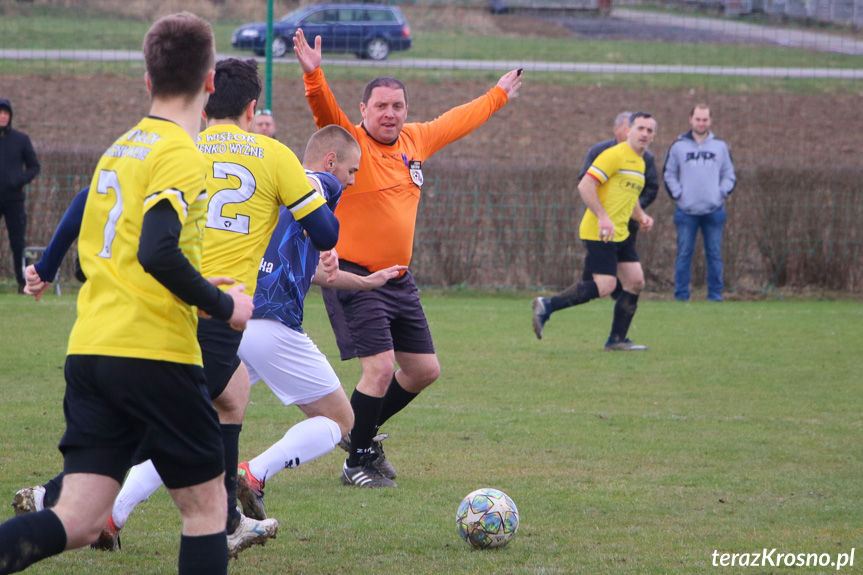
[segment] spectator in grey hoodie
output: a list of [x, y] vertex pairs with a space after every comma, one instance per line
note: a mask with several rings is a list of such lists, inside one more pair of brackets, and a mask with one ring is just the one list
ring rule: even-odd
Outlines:
[[25, 283], [22, 266], [22, 260], [25, 247], [25, 238], [27, 218], [25, 210], [25, 200], [24, 187], [40, 173], [40, 165], [29, 137], [25, 133], [12, 129], [12, 107], [9, 99], [0, 97], [0, 218], [5, 218], [13, 260], [13, 265], [18, 285], [18, 293], [23, 295]]
[[729, 148], [723, 140], [717, 139], [711, 131], [711, 116], [709, 107], [704, 104], [697, 104], [690, 114], [690, 131], [681, 135], [671, 146], [666, 156], [664, 168], [664, 181], [668, 193], [676, 203], [674, 219], [678, 237], [678, 252], [675, 265], [675, 298], [681, 301], [688, 301], [690, 297], [691, 265], [697, 233], [701, 228], [707, 267], [708, 300], [723, 301], [723, 265], [721, 253], [722, 232], [726, 219], [724, 203], [735, 187], [736, 178]]

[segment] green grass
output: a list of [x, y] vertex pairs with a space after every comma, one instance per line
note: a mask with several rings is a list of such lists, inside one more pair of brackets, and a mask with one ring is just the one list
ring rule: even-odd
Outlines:
[[[91, 14], [84, 12], [75, 13], [67, 10], [67, 14], [6, 15], [0, 25], [0, 48], [9, 49], [24, 49], [141, 50], [143, 37], [153, 22]], [[231, 32], [242, 23], [238, 21], [214, 21], [212, 25], [219, 49], [229, 48]]]
[[[268, 483], [267, 510], [283, 524], [277, 540], [246, 552], [231, 569], [248, 575], [277, 573], [548, 574], [590, 573], [685, 574], [714, 572], [712, 551], [744, 553], [776, 548], [779, 552], [847, 554], [861, 542], [863, 505], [860, 374], [863, 310], [858, 302], [834, 301], [690, 302], [642, 301], [630, 335], [652, 348], [643, 354], [610, 354], [602, 351], [613, 308], [609, 302], [596, 302], [554, 315], [541, 342], [530, 333], [529, 296], [426, 292], [422, 295], [443, 368], [441, 378], [389, 424], [388, 454], [400, 471], [398, 490], [372, 491], [347, 489], [338, 484], [339, 452], [278, 475]], [[74, 314], [74, 297], [47, 296], [41, 305], [8, 293], [0, 296], [2, 363], [0, 386], [6, 413], [0, 431], [0, 490], [10, 501], [15, 489], [50, 478], [62, 465], [55, 445], [62, 431], [63, 351]], [[53, 574], [174, 572], [179, 519], [162, 490], [133, 513], [124, 532], [122, 553], [107, 555], [81, 549], [44, 562], [27, 572]], [[522, 522], [516, 541], [503, 550], [478, 553], [461, 542], [455, 530], [454, 512], [462, 496], [483, 485], [504, 489], [518, 503]], [[298, 410], [281, 406], [265, 387], [254, 387], [242, 440], [242, 458], [266, 448], [300, 417]], [[307, 329], [327, 356], [337, 355], [319, 295], [311, 295], [307, 307]], [[358, 362], [333, 362], [348, 390], [359, 378]], [[834, 569], [795, 568], [794, 572], [825, 573]], [[777, 567], [736, 572], [777, 573]]]
[[523, 39], [426, 33], [416, 35], [415, 45], [410, 51], [394, 54], [393, 57], [431, 58], [451, 58], [485, 60], [577, 62], [625, 64], [775, 67], [794, 67], [859, 68], [863, 63], [863, 57], [810, 51], [798, 49], [758, 45], [683, 44], [659, 42], [604, 41], [551, 38], [529, 38]]

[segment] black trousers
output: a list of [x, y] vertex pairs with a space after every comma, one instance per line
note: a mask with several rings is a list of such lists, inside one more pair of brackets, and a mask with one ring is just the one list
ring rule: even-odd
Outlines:
[[18, 285], [22, 287], [25, 283], [22, 267], [22, 262], [24, 253], [27, 219], [24, 201], [17, 201], [13, 202], [0, 202], [0, 218], [5, 218], [9, 241], [12, 252], [13, 263], [13, 267]]

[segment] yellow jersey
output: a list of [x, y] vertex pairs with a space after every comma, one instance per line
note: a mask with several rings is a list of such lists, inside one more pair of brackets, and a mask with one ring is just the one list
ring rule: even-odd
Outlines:
[[[606, 150], [599, 155], [588, 170], [586, 174], [599, 182], [598, 194], [599, 200], [614, 225], [614, 242], [622, 242], [629, 237], [628, 223], [645, 183], [645, 164], [643, 158], [633, 151], [628, 143], [624, 141]], [[600, 241], [598, 219], [596, 215], [588, 209], [584, 214], [580, 227], [580, 239]]]
[[205, 277], [229, 277], [246, 285], [245, 294], [254, 295], [260, 262], [278, 220], [280, 206], [286, 205], [295, 219], [299, 220], [325, 204], [325, 198], [313, 188], [296, 156], [288, 147], [273, 139], [260, 135], [247, 133], [234, 124], [220, 124], [209, 127], [199, 135], [198, 146], [209, 166], [207, 170], [208, 210], [204, 235], [204, 249], [202, 272]]
[[70, 337], [68, 353], [130, 357], [202, 365], [200, 348], [197, 341], [197, 310], [179, 299], [143, 269], [137, 257], [143, 220], [147, 211], [162, 200], [168, 200], [175, 210], [182, 225], [179, 247], [195, 268], [200, 269], [204, 219], [207, 205], [205, 182], [206, 163], [189, 134], [174, 122], [149, 116], [118, 139], [102, 156], [96, 168], [86, 202], [78, 243], [81, 268], [88, 278], [78, 296], [78, 316]]

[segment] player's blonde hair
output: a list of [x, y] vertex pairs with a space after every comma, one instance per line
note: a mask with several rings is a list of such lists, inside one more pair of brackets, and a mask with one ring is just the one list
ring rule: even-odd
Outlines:
[[337, 125], [330, 125], [321, 129], [311, 136], [308, 142], [304, 155], [303, 164], [314, 164], [330, 152], [334, 152], [339, 159], [345, 158], [350, 149], [360, 150], [360, 146], [354, 137], [345, 129]]

